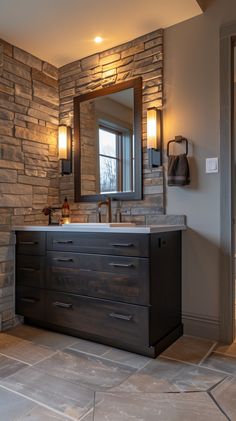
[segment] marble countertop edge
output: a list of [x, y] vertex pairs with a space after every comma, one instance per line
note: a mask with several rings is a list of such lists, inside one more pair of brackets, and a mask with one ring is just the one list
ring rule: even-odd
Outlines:
[[179, 231], [187, 230], [187, 226], [183, 224], [165, 224], [147, 225], [143, 226], [139, 225], [130, 227], [121, 226], [123, 227], [100, 227], [76, 226], [70, 227], [70, 223], [66, 226], [40, 225], [27, 225], [13, 226], [12, 229], [14, 231], [41, 231], [52, 232], [56, 231], [61, 232], [82, 232], [113, 233], [141, 233], [145, 234], [154, 233], [164, 232]]

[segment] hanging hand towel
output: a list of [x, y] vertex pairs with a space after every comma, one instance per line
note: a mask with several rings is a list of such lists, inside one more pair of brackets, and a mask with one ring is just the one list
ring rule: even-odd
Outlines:
[[180, 155], [170, 155], [168, 158], [168, 185], [171, 186], [184, 186], [190, 184], [190, 177], [189, 166], [187, 156], [186, 154], [182, 154]]

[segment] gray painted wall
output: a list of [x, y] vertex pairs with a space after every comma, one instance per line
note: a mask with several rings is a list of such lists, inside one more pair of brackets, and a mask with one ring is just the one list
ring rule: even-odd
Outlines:
[[217, 338], [218, 334], [219, 314], [219, 252], [220, 230], [220, 179], [219, 174], [205, 174], [205, 158], [210, 157], [219, 157], [220, 143], [219, 122], [220, 104], [219, 91], [219, 29], [222, 24], [236, 20], [236, 7], [235, 0], [215, 0], [205, 14], [169, 28], [165, 32], [165, 42], [164, 85], [165, 89], [164, 122], [164, 129], [165, 143], [176, 135], [181, 134], [187, 137], [191, 143], [190, 152], [191, 185], [186, 188], [167, 187], [166, 210], [168, 214], [186, 214], [189, 230], [184, 234], [183, 243], [183, 309], [186, 328], [188, 333], [210, 336]]

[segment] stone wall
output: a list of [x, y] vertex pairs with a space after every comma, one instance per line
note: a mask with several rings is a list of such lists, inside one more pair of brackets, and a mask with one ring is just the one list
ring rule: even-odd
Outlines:
[[[123, 221], [135, 221], [139, 223], [156, 223], [158, 214], [163, 214], [164, 208], [163, 183], [163, 167], [151, 170], [148, 166], [146, 147], [146, 109], [153, 106], [161, 107], [163, 95], [163, 30], [156, 31], [124, 44], [64, 66], [59, 69], [60, 120], [60, 124], [67, 124], [73, 126], [73, 97], [107, 86], [133, 78], [142, 76], [143, 82], [143, 134], [142, 138], [143, 156], [143, 189], [144, 195], [142, 201], [120, 202]], [[73, 175], [60, 177], [60, 201], [66, 194], [72, 209], [72, 220], [84, 222], [97, 220], [97, 203], [73, 203], [74, 193], [74, 182]]]
[[158, 222], [164, 208], [163, 183], [163, 171], [161, 167], [151, 171], [148, 166], [146, 148], [146, 109], [152, 106], [162, 107], [163, 31], [159, 30], [122, 45], [64, 66], [59, 71], [59, 91], [58, 87], [58, 70], [53, 66], [5, 42], [0, 39], [0, 330], [10, 327], [14, 322], [14, 237], [10, 230], [13, 225], [28, 224], [46, 224], [48, 219], [42, 214], [42, 208], [47, 204], [58, 205], [67, 194], [72, 209], [72, 221], [92, 221], [97, 219], [97, 203], [73, 203], [74, 191], [73, 176], [59, 176], [57, 152], [57, 132], [59, 121], [59, 102], [60, 104], [60, 123], [73, 125], [73, 97], [93, 90], [136, 77], [143, 76], [143, 177], [144, 197], [142, 201], [122, 202], [122, 220], [151, 223]]
[[0, 330], [12, 325], [14, 318], [14, 237], [10, 231], [12, 225], [27, 224], [37, 224], [46, 223], [47, 219], [41, 212], [45, 204], [58, 204], [58, 169], [57, 146], [58, 109], [59, 105], [58, 90], [58, 72], [55, 67], [5, 42], [0, 39]]

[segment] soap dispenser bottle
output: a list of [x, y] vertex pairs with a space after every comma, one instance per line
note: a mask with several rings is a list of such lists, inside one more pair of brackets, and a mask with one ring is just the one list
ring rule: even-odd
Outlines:
[[68, 197], [65, 197], [62, 207], [62, 220], [64, 224], [66, 224], [70, 222], [70, 209], [69, 204], [67, 198]]

